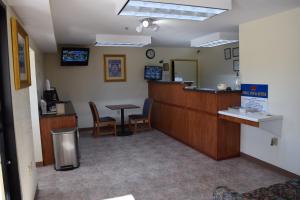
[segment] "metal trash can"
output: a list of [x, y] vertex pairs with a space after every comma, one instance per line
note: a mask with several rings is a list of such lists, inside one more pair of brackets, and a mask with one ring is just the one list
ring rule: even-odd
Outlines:
[[79, 167], [80, 164], [79, 159], [79, 150], [78, 145], [79, 137], [79, 133], [77, 128], [72, 128], [70, 129], [55, 129], [51, 131], [52, 135], [53, 147], [55, 163], [54, 166], [55, 170], [59, 171], [68, 170], [74, 169]]

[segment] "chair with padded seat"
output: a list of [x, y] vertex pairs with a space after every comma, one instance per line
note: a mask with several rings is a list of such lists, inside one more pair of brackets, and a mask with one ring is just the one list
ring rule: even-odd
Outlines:
[[129, 129], [135, 133], [139, 130], [150, 130], [152, 129], [151, 124], [151, 113], [153, 102], [154, 101], [150, 98], [145, 99], [142, 114], [136, 114], [130, 115], [128, 116], [129, 120]]
[[[98, 110], [94, 102], [89, 102], [89, 105], [92, 113], [94, 125], [93, 130], [93, 136], [97, 136], [104, 135], [113, 134], [116, 136], [117, 127], [116, 126], [116, 121], [114, 118], [110, 117], [100, 117]], [[102, 131], [101, 128], [103, 128], [105, 127], [109, 128], [108, 131]]]

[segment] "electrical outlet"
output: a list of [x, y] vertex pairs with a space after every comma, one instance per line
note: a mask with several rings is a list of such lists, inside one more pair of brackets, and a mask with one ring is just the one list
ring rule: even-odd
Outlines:
[[277, 146], [278, 144], [278, 138], [272, 138], [271, 141], [271, 146]]

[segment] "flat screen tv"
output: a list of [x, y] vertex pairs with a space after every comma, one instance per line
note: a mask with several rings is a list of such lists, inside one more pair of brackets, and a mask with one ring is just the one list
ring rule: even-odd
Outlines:
[[88, 65], [89, 57], [89, 48], [62, 48], [61, 55], [61, 66], [86, 66]]
[[147, 80], [162, 80], [162, 67], [158, 66], [145, 66], [144, 73], [144, 79]]

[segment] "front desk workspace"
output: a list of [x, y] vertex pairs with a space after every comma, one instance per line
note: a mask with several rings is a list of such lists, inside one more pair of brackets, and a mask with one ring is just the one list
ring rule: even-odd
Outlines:
[[[266, 108], [267, 103], [265, 99], [261, 100], [260, 98], [252, 97], [252, 94], [267, 95], [267, 89], [264, 89], [266, 93], [256, 92], [263, 86], [257, 85], [242, 85], [242, 91], [238, 90], [223, 90], [205, 89], [190, 87], [183, 83], [175, 82], [150, 81], [148, 85], [149, 93], [149, 97], [154, 100], [152, 115], [152, 121], [153, 127], [199, 151], [216, 160], [222, 160], [234, 157], [240, 156], [240, 140], [241, 124], [251, 125], [259, 128], [263, 128], [270, 132], [275, 132], [278, 136], [280, 133], [280, 127], [282, 120], [282, 116], [275, 116], [268, 113], [262, 108]], [[251, 95], [244, 96], [250, 86]]]

